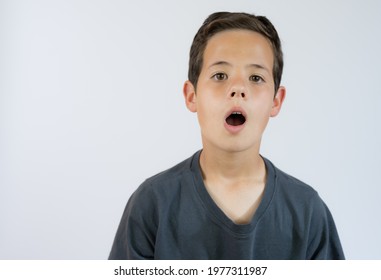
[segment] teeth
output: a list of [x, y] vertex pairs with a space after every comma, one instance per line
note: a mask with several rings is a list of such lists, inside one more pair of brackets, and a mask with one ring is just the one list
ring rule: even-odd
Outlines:
[[231, 114], [240, 114], [241, 115], [243, 113], [239, 112], [234, 112]]

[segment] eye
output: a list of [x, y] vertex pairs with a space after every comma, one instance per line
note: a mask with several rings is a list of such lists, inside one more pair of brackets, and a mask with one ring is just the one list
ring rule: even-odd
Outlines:
[[218, 81], [222, 81], [227, 79], [227, 75], [224, 73], [217, 73], [213, 75], [212, 78]]
[[250, 76], [249, 80], [253, 82], [258, 83], [264, 82], [264, 80], [261, 76], [255, 75], [251, 75], [253, 76]]

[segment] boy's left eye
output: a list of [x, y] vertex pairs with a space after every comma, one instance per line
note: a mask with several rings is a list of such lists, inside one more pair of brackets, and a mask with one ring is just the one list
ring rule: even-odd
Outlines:
[[250, 76], [249, 80], [254, 82], [256, 83], [263, 82], [264, 80], [261, 76], [255, 75], [251, 75], [253, 76]]

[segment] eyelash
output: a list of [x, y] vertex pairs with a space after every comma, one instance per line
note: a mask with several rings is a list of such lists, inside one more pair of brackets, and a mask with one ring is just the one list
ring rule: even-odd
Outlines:
[[[227, 75], [224, 73], [217, 73], [213, 75], [212, 78], [218, 81], [226, 80], [227, 79]], [[221, 76], [223, 76], [222, 80], [221, 78], [220, 80]]]
[[[223, 73], [217, 73], [213, 75], [212, 78], [217, 81], [222, 81], [227, 79], [228, 78], [227, 74]], [[249, 77], [249, 80], [256, 83], [264, 82], [265, 81], [261, 76], [257, 75], [253, 75]]]
[[[257, 75], [252, 75], [251, 77], [250, 75], [250, 79], [249, 77], [250, 81], [252, 81], [257, 83], [261, 82], [264, 82], [264, 80], [261, 76]], [[257, 80], [254, 80], [255, 79]]]

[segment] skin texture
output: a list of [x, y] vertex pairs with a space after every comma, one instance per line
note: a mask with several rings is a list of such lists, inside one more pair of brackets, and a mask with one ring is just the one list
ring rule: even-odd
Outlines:
[[[234, 222], [240, 224], [249, 223], [259, 204], [264, 189], [266, 178], [266, 171], [263, 160], [259, 154], [261, 139], [270, 117], [274, 117], [278, 115], [285, 97], [285, 88], [281, 86], [275, 94], [272, 70], [274, 58], [270, 43], [264, 36], [252, 31], [235, 29], [217, 33], [209, 40], [204, 53], [204, 61], [196, 88], [187, 80], [184, 85], [184, 95], [187, 108], [197, 114], [201, 130], [203, 149], [200, 159], [201, 168], [204, 176], [204, 182], [210, 195], [223, 212]], [[241, 127], [232, 127], [226, 124], [226, 117], [233, 111], [241, 111], [246, 117], [246, 121]]]

